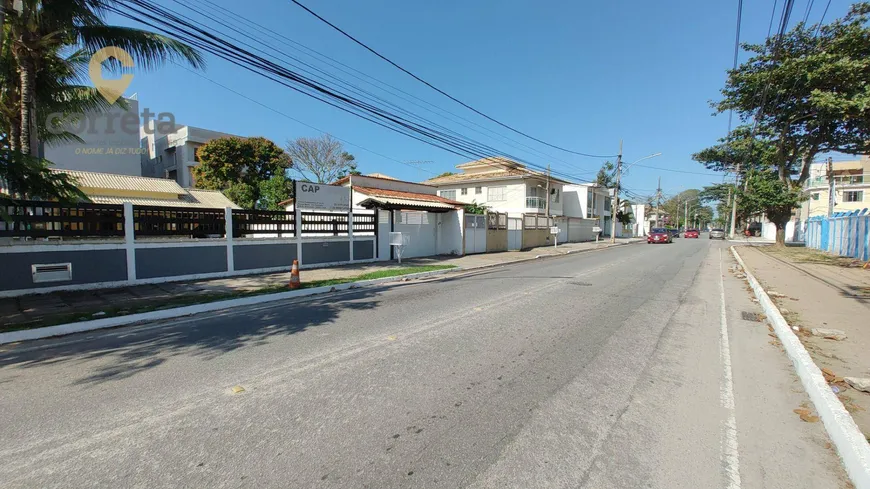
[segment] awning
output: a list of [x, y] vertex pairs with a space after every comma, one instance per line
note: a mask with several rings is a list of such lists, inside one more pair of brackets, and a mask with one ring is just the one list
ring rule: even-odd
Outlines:
[[390, 210], [418, 210], [432, 212], [448, 212], [458, 209], [455, 205], [439, 202], [405, 199], [394, 197], [376, 197], [372, 196], [367, 198], [358, 204], [365, 208], [378, 208]]

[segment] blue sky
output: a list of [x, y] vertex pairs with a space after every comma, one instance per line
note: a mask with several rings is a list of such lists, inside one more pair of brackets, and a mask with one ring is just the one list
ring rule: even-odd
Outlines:
[[[732, 60], [737, 0], [717, 2], [690, 0], [659, 2], [623, 1], [602, 2], [494, 0], [397, 1], [306, 0], [306, 5], [390, 58], [445, 91], [497, 119], [554, 144], [593, 154], [615, 154], [622, 138], [626, 163], [658, 151], [664, 155], [639, 164], [704, 174], [670, 172], [636, 166], [627, 174], [623, 186], [642, 194], [653, 194], [659, 176], [666, 194], [723, 181], [721, 174], [710, 174], [690, 156], [726, 133], [727, 115], [713, 116], [707, 101], [717, 98]], [[408, 77], [287, 1], [277, 0], [226, 1], [210, 0], [354, 68], [503, 135], [493, 140], [394, 98], [413, 111], [498, 148], [581, 179], [593, 177], [603, 160], [572, 155], [540, 145], [496, 126]], [[366, 122], [210, 56], [204, 75], [277, 111], [352, 143], [345, 148], [356, 156], [362, 173], [379, 172], [414, 182], [451, 169], [466, 159]], [[247, 136], [264, 136], [283, 146], [289, 138], [318, 135], [318, 131], [269, 110], [181, 68], [169, 64], [151, 72], [136, 74], [127, 94], [138, 93], [141, 108], [173, 112], [180, 123]], [[744, 4], [742, 40], [759, 43], [767, 33], [773, 0]], [[843, 15], [850, 2], [833, 0], [826, 21]], [[173, 0], [154, 0], [162, 5], [193, 15]], [[826, 2], [818, 2], [810, 13], [810, 21], [818, 20]], [[798, 0], [791, 23], [802, 17], [807, 4]], [[287, 46], [268, 39], [272, 46], [311, 62]], [[537, 149], [532, 153], [509, 146], [514, 140]], [[344, 78], [371, 91], [372, 87], [342, 74]], [[411, 167], [399, 162], [431, 161]], [[113, 23], [130, 24], [112, 17]]]

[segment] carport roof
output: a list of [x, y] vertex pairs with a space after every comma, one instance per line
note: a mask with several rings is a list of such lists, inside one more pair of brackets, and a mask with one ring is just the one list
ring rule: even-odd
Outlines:
[[353, 191], [367, 196], [368, 198], [360, 202], [363, 207], [375, 206], [387, 209], [426, 210], [437, 212], [443, 212], [460, 208], [466, 204], [435, 195], [384, 189], [377, 189], [357, 186], [353, 186]]

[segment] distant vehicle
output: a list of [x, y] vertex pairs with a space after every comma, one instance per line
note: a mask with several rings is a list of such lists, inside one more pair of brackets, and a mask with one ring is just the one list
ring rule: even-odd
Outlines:
[[669, 229], [668, 231], [674, 239], [675, 238], [680, 238], [680, 230], [678, 229]]
[[725, 233], [724, 229], [716, 228], [715, 228], [710, 231], [709, 235], [709, 239], [720, 239], [724, 240], [725, 238]]
[[757, 237], [762, 235], [762, 226], [760, 222], [751, 222], [745, 232], [745, 236], [753, 236]]
[[692, 238], [697, 239], [698, 239], [700, 235], [700, 231], [697, 229], [687, 229], [684, 234], [684, 237], [688, 239]]
[[652, 228], [649, 233], [647, 237], [648, 244], [659, 243], [672, 243], [672, 236], [668, 229], [662, 228]]

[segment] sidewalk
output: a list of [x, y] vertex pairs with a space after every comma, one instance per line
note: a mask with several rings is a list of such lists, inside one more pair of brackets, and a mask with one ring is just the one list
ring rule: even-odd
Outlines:
[[[176, 306], [208, 302], [245, 295], [283, 291], [290, 280], [290, 271], [278, 273], [122, 287], [118, 288], [59, 292], [0, 299], [0, 330], [15, 325], [41, 326], [101, 317], [101, 312], [110, 315], [122, 315]], [[600, 242], [568, 243], [563, 245], [534, 248], [530, 250], [468, 255], [462, 257], [440, 256], [404, 260], [401, 265], [395, 262], [381, 262], [301, 270], [302, 283], [354, 278], [364, 274], [408, 268], [407, 273], [415, 273], [410, 267], [441, 266], [455, 267], [459, 270], [477, 268], [533, 259], [537, 256], [554, 256], [615, 246], [606, 241]], [[643, 238], [617, 239], [617, 245], [641, 241]]]
[[[863, 269], [852, 260], [801, 247], [788, 247], [781, 249], [765, 246], [738, 246], [738, 251], [746, 264], [778, 306], [790, 325], [800, 327], [799, 337], [817, 365], [832, 372], [837, 377], [870, 377], [870, 322], [870, 269]], [[835, 383], [841, 400], [865, 435], [870, 437], [870, 394], [851, 389], [841, 381]], [[810, 331], [813, 327], [843, 330], [848, 337], [841, 341], [812, 336]]]

